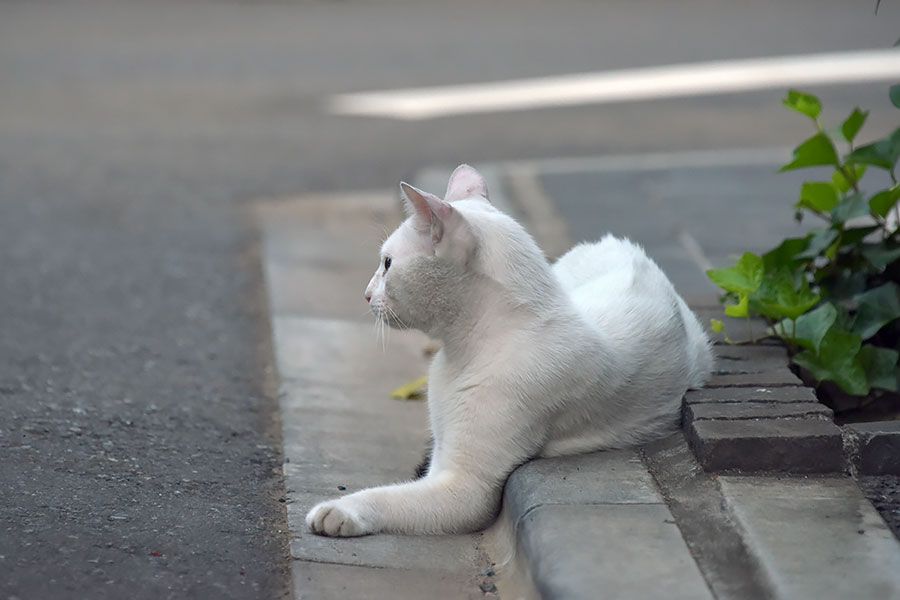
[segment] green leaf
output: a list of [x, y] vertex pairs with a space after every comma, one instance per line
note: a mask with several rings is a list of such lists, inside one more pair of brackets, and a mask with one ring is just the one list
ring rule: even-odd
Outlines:
[[754, 310], [772, 319], [790, 318], [795, 319], [807, 311], [819, 301], [820, 297], [811, 291], [805, 278], [796, 290], [791, 278], [786, 273], [782, 273], [777, 277], [765, 278], [754, 296]]
[[722, 321], [717, 319], [712, 318], [710, 321], [711, 330], [715, 333], [719, 333], [723, 331], [724, 325]]
[[795, 169], [809, 166], [824, 165], [832, 165], [836, 166], [839, 164], [836, 151], [832, 142], [825, 133], [820, 132], [800, 144], [793, 152], [793, 160], [789, 163], [781, 167], [780, 171]]
[[[843, 193], [847, 191], [852, 187], [852, 183], [848, 180], [840, 170], [836, 169], [832, 175], [832, 182], [839, 192]], [[844, 167], [855, 182], [859, 182], [866, 170], [866, 165], [862, 164], [857, 165], [849, 164]]]
[[882, 242], [877, 244], [863, 244], [861, 248], [861, 252], [864, 258], [874, 267], [879, 270], [885, 269], [890, 264], [900, 258], [900, 246], [893, 243], [886, 242]]
[[798, 317], [796, 320], [786, 319], [775, 326], [776, 332], [789, 341], [795, 344], [818, 353], [822, 340], [837, 318], [838, 312], [834, 305], [830, 303], [823, 303], [822, 305], [811, 311]]
[[782, 101], [783, 105], [802, 114], [806, 115], [815, 120], [821, 112], [821, 103], [816, 96], [796, 90], [791, 89], [787, 92], [787, 96]]
[[724, 311], [727, 316], [734, 317], [744, 317], [748, 316], [749, 297], [747, 294], [741, 293], [739, 296], [739, 300], [738, 304], [732, 305], [727, 305], [724, 307]]
[[895, 350], [879, 347], [869, 344], [864, 344], [860, 350], [857, 357], [866, 374], [870, 387], [894, 391], [898, 391], [897, 365], [900, 354]]
[[845, 229], [841, 234], [840, 238], [841, 246], [855, 245], [861, 242], [866, 236], [879, 229], [880, 228], [876, 225], [862, 227]]
[[832, 210], [838, 203], [838, 192], [834, 184], [829, 182], [812, 181], [803, 183], [801, 187], [800, 198], [794, 206], [796, 208], [808, 208], [815, 211], [822, 212], [827, 212]]
[[876, 288], [867, 291], [857, 296], [858, 310], [851, 330], [863, 339], [868, 339], [880, 330], [883, 326], [900, 317], [900, 288], [894, 282], [888, 282]]
[[816, 257], [829, 247], [838, 237], [839, 233], [837, 230], [830, 228], [815, 230], [810, 238], [806, 250], [796, 255], [797, 259], [811, 259]]
[[858, 164], [866, 164], [876, 166], [888, 170], [892, 170], [900, 157], [900, 128], [897, 128], [891, 135], [872, 143], [860, 147], [855, 150], [847, 157], [847, 161]]
[[803, 238], [787, 238], [777, 247], [762, 255], [763, 264], [765, 273], [771, 273], [785, 267], [792, 270], [802, 261], [795, 258], [795, 256], [803, 251], [807, 248], [811, 235]]
[[884, 217], [897, 201], [900, 197], [900, 185], [896, 185], [891, 188], [877, 193], [869, 200], [869, 207], [874, 214]]
[[818, 352], [806, 350], [794, 356], [792, 361], [805, 368], [819, 381], [826, 380], [834, 381], [847, 393], [853, 395], [866, 395], [869, 391], [869, 386], [865, 371], [856, 356], [861, 346], [861, 338], [856, 334], [832, 327], [823, 338]]
[[900, 108], [900, 84], [896, 84], [889, 88], [889, 97], [892, 103], [895, 107]]
[[717, 285], [727, 291], [745, 295], [754, 292], [760, 285], [763, 275], [763, 263], [761, 258], [747, 251], [735, 266], [719, 269], [706, 270], [707, 276]]
[[861, 111], [857, 106], [853, 111], [841, 125], [841, 131], [845, 140], [851, 143], [861, 128], [869, 113], [869, 111]]
[[835, 206], [831, 212], [831, 218], [833, 223], [843, 223], [849, 220], [860, 216], [869, 214], [869, 204], [862, 195], [854, 193], [849, 195], [843, 199]]

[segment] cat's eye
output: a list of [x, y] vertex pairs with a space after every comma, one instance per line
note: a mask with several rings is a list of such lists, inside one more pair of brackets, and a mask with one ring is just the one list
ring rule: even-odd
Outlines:
[[389, 257], [385, 257], [384, 262], [384, 266], [385, 272], [389, 269], [392, 263], [392, 259]]

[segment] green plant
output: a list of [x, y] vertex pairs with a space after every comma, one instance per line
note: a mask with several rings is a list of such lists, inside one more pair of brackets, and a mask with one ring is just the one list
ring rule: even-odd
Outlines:
[[[824, 223], [804, 237], [784, 239], [779, 246], [760, 256], [747, 252], [734, 266], [706, 271], [710, 279], [724, 290], [725, 313], [732, 317], [763, 316], [769, 323], [766, 335], [779, 338], [789, 347], [793, 362], [818, 382], [833, 381], [848, 395], [878, 397], [898, 390], [898, 354], [900, 339], [900, 190], [895, 172], [900, 154], [900, 127], [884, 138], [856, 147], [854, 141], [869, 113], [856, 108], [836, 129], [825, 129], [820, 122], [821, 104], [816, 96], [791, 89], [782, 104], [812, 119], [816, 133], [795, 148], [792, 159], [781, 171], [810, 167], [829, 168], [830, 178], [803, 183], [794, 207], [796, 220], [810, 214]], [[886, 171], [891, 184], [872, 193], [864, 191], [861, 181], [868, 171]], [[891, 102], [900, 109], [900, 84], [890, 90]], [[721, 330], [722, 322], [713, 319], [713, 330]]]

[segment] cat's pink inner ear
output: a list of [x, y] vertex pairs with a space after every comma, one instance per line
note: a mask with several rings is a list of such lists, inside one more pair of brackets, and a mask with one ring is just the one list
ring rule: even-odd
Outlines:
[[430, 228], [433, 244], [438, 244], [444, 236], [445, 227], [456, 227], [458, 212], [447, 202], [440, 199], [428, 193], [425, 199], [433, 215]]
[[479, 197], [484, 199], [488, 199], [488, 192], [486, 184], [481, 174], [474, 168], [466, 164], [462, 164], [455, 169], [450, 178], [445, 198], [446, 202], [451, 202], [468, 198]]

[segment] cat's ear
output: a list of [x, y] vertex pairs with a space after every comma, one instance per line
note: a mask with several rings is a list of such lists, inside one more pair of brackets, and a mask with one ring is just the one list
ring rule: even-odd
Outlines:
[[412, 222], [416, 230], [424, 233], [430, 231], [432, 227], [433, 214], [427, 199], [429, 198], [433, 201], [439, 201], [438, 197], [418, 189], [404, 182], [400, 183], [401, 192], [404, 202], [404, 207], [408, 216], [412, 218]]
[[449, 181], [445, 199], [448, 202], [471, 198], [480, 198], [488, 200], [488, 191], [484, 178], [476, 169], [466, 164], [462, 164], [457, 167], [451, 175]]
[[415, 228], [423, 234], [430, 234], [432, 245], [437, 255], [456, 254], [466, 254], [471, 243], [471, 231], [461, 214], [449, 203], [429, 193], [419, 190], [402, 181], [400, 186]]

